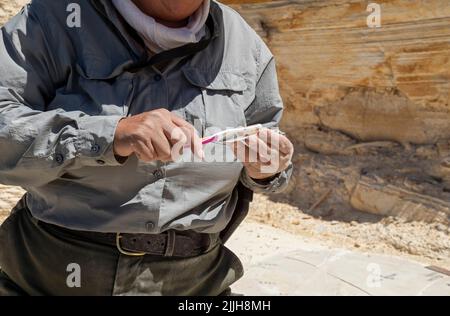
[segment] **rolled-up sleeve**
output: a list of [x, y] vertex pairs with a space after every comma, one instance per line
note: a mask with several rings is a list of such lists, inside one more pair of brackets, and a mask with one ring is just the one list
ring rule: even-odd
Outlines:
[[[251, 105], [246, 109], [245, 113], [248, 125], [261, 124], [267, 127], [278, 127], [282, 118], [283, 110], [283, 104], [279, 89], [275, 61], [271, 53], [264, 43], [261, 43], [260, 56], [258, 64], [258, 79], [255, 92], [255, 98]], [[249, 177], [244, 169], [241, 176], [241, 182], [248, 188], [256, 192], [278, 193], [284, 190], [287, 186], [292, 175], [293, 168], [292, 164], [284, 171], [268, 180], [260, 181], [255, 180]]]
[[287, 169], [271, 178], [266, 180], [256, 180], [249, 177], [244, 168], [241, 178], [241, 182], [248, 188], [257, 193], [279, 193], [283, 191], [287, 186], [292, 175], [293, 167], [292, 162]]
[[[56, 89], [63, 85], [69, 73], [69, 65], [58, 59], [58, 55], [55, 41], [42, 26], [41, 17], [33, 11], [33, 3], [24, 8], [20, 13], [1, 28], [0, 41], [0, 183], [23, 186], [38, 186], [52, 181], [76, 165], [100, 165], [113, 166], [121, 164], [114, 157], [113, 149], [114, 133], [121, 116], [90, 116], [81, 111], [68, 112], [61, 109], [46, 111], [47, 104], [54, 97]], [[66, 45], [69, 49], [70, 43], [61, 38], [58, 47]]]

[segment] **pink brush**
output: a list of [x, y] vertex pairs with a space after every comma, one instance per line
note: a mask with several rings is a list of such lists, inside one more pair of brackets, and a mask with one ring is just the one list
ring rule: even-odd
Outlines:
[[[255, 135], [264, 127], [260, 124], [250, 126], [225, 130], [204, 138], [201, 140], [202, 145], [205, 145], [213, 143], [228, 143], [240, 141], [245, 139], [253, 135]], [[185, 148], [187, 148], [191, 145], [186, 145]]]

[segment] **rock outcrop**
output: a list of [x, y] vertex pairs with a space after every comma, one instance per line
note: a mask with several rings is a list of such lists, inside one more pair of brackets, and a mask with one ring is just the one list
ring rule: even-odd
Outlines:
[[286, 128], [298, 128], [299, 124], [320, 124], [349, 134], [361, 140], [390, 140], [415, 143], [433, 143], [440, 138], [450, 138], [450, 4], [448, 0], [414, 1], [394, 0], [381, 2], [381, 28], [371, 28], [367, 27], [367, 1], [354, 0], [314, 1], [228, 1], [233, 3], [264, 2], [251, 5], [233, 5], [238, 10], [266, 41], [276, 56], [283, 95], [287, 108], [287, 113], [284, 123]]
[[296, 177], [286, 198], [306, 211], [313, 206], [313, 213], [325, 217], [355, 209], [382, 215], [396, 215], [412, 220], [443, 221], [448, 223], [450, 194], [450, 53], [450, 2], [446, 0], [414, 1], [396, 0], [375, 1], [381, 5], [381, 28], [369, 28], [367, 22], [369, 1], [350, 0], [294, 1], [247, 1], [232, 0], [223, 2], [231, 4], [260, 34], [272, 50], [277, 60], [281, 89], [286, 108], [283, 126], [297, 144]]

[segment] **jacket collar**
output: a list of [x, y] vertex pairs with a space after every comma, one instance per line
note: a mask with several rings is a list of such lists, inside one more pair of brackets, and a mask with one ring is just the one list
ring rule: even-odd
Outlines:
[[[125, 21], [110, 0], [90, 0], [91, 3], [97, 10], [101, 14], [103, 18], [107, 19], [111, 26], [116, 28], [124, 41], [128, 45], [130, 50], [133, 54], [135, 59], [141, 61], [148, 59], [148, 53], [142, 40], [139, 36]], [[223, 19], [222, 12], [219, 6], [215, 1], [211, 1], [210, 14], [207, 23], [211, 36], [211, 40], [223, 36], [224, 29], [223, 28]], [[194, 47], [195, 45], [189, 45]]]

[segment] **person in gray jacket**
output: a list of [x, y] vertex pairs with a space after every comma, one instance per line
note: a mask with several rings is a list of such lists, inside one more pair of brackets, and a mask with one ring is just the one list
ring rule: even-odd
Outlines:
[[[229, 292], [229, 286], [242, 276], [243, 270], [239, 259], [224, 246], [220, 237], [232, 218], [238, 202], [238, 182], [254, 192], [278, 192], [286, 187], [292, 172], [293, 146], [287, 138], [273, 129], [279, 125], [283, 108], [278, 86], [274, 58], [259, 36], [229, 7], [210, 0], [58, 0], [34, 0], [0, 30], [0, 184], [22, 186], [27, 192], [0, 228], [0, 295], [219, 295]], [[201, 144], [202, 139], [219, 130], [261, 124], [266, 128], [240, 142]], [[230, 151], [240, 159], [221, 161], [209, 159], [218, 150]], [[191, 161], [173, 159], [175, 146], [183, 157], [193, 152]], [[263, 170], [269, 158], [277, 160], [270, 173]], [[236, 150], [244, 143], [243, 151]]]

